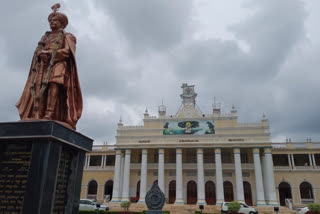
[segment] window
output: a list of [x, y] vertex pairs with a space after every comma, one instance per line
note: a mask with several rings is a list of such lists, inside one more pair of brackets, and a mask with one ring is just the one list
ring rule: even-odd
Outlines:
[[172, 149], [170, 149], [168, 153], [168, 159], [167, 163], [175, 163], [176, 161], [176, 151]]
[[186, 149], [185, 152], [186, 152], [185, 156], [184, 163], [195, 163], [197, 162], [197, 158], [196, 149]]
[[153, 159], [153, 163], [158, 163], [159, 158], [159, 154], [157, 150], [154, 151]]
[[274, 154], [273, 156], [272, 154], [274, 166], [289, 166], [288, 158], [288, 154]]
[[88, 187], [88, 195], [96, 195], [97, 193], [97, 188], [98, 186], [96, 181], [94, 180], [93, 180], [89, 182]]
[[243, 153], [239, 154], [241, 155], [241, 163], [249, 163], [248, 154], [249, 153]]
[[169, 171], [169, 176], [176, 176], [176, 171]]
[[232, 177], [232, 172], [223, 172], [223, 177]]
[[244, 172], [242, 173], [243, 177], [250, 177], [250, 172]]
[[214, 177], [215, 175], [215, 171], [205, 171], [204, 174], [206, 176], [210, 176]]
[[115, 166], [115, 156], [113, 155], [107, 155], [106, 158], [106, 166]]
[[214, 150], [212, 149], [204, 149], [203, 152], [203, 159], [204, 163], [214, 163], [215, 161]]
[[100, 155], [91, 155], [90, 158], [90, 162], [89, 166], [101, 166], [102, 156]]
[[232, 163], [232, 161], [231, 152], [227, 151], [223, 151], [225, 152], [222, 152], [222, 163]]
[[308, 154], [295, 154], [293, 155], [294, 159], [295, 166], [310, 166], [309, 159], [309, 158]]
[[313, 193], [311, 184], [307, 182], [304, 182], [300, 184], [300, 191], [301, 199], [313, 199]]

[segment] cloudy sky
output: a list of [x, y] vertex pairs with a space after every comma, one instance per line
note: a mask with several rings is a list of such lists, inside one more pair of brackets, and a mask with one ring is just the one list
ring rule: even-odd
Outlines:
[[[311, 137], [315, 141], [320, 141], [320, 35], [319, 20], [320, 2], [316, 0], [229, 0], [225, 1], [211, 0], [72, 0], [60, 1], [62, 7], [61, 11], [68, 15], [70, 23], [66, 29], [77, 37], [77, 55], [78, 69], [84, 100], [84, 108], [83, 115], [78, 124], [78, 131], [94, 139], [97, 145], [107, 140], [109, 144], [115, 143], [116, 125], [121, 115], [125, 125], [141, 125], [144, 111], [148, 108], [150, 115], [157, 115], [158, 106], [163, 101], [167, 108], [167, 114], [175, 115], [181, 103], [180, 96], [182, 83], [194, 84], [198, 94], [197, 103], [203, 113], [211, 113], [214, 98], [221, 103], [223, 112], [229, 112], [233, 103], [237, 109], [240, 122], [255, 122], [260, 120], [263, 113], [269, 118], [273, 142], [283, 141], [288, 136], [294, 141], [305, 141], [306, 137]], [[49, 29], [47, 18], [55, 1], [30, 0], [26, 1], [11, 0], [2, 3], [0, 40], [0, 121], [15, 121], [19, 119], [15, 104], [21, 95], [27, 76], [33, 52], [43, 33]]]

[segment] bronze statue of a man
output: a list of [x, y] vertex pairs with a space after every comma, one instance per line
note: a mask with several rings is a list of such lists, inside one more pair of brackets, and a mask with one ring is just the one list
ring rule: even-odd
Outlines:
[[68, 19], [66, 15], [56, 11], [61, 6], [57, 4], [52, 7], [53, 11], [48, 17], [51, 31], [46, 32], [39, 42], [34, 54], [29, 74], [22, 96], [16, 105], [19, 111], [21, 120], [35, 119], [54, 120], [59, 121], [76, 130], [76, 124], [81, 115], [83, 106], [82, 101], [82, 96], [78, 76], [75, 57], [76, 42], [76, 38], [70, 33], [65, 32], [64, 30], [68, 23]]

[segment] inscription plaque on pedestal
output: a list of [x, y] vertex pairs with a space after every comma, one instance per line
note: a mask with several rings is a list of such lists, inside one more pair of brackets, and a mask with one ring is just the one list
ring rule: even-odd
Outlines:
[[0, 155], [0, 213], [8, 212], [13, 214], [15, 213], [19, 214], [21, 211], [24, 198], [24, 194], [26, 187], [28, 172], [30, 163], [31, 153], [31, 144], [20, 144], [17, 143], [13, 144], [2, 144], [2, 151], [3, 151]]

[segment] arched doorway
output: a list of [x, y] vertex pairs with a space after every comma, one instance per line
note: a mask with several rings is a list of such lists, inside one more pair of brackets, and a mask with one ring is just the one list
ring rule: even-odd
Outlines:
[[304, 201], [307, 203], [308, 201], [309, 203], [313, 202], [313, 198], [314, 200], [312, 185], [308, 182], [302, 182], [300, 185], [300, 192], [301, 202]]
[[173, 204], [175, 202], [176, 198], [176, 182], [177, 181], [173, 180], [169, 183], [169, 204]]
[[88, 188], [87, 197], [89, 199], [96, 199], [97, 195], [98, 184], [97, 183], [95, 180], [91, 180], [88, 184]]
[[215, 205], [216, 203], [216, 193], [215, 186], [214, 182], [210, 181], [207, 181], [205, 185], [205, 199], [207, 204], [210, 205]]
[[104, 189], [104, 195], [105, 197], [109, 197], [108, 201], [111, 201], [112, 199], [113, 186], [113, 182], [112, 180], [108, 180], [105, 184]]
[[281, 206], [285, 206], [285, 199], [292, 199], [292, 194], [290, 185], [286, 182], [281, 182], [278, 187], [280, 203]]
[[245, 201], [247, 205], [251, 206], [253, 205], [252, 202], [252, 197], [251, 186], [249, 182], [245, 181], [243, 182], [244, 192]]
[[135, 202], [139, 201], [140, 195], [140, 179], [137, 183], [136, 192], [136, 197], [131, 201]]
[[195, 181], [189, 181], [187, 185], [187, 204], [196, 204], [197, 200], [197, 185]]
[[227, 181], [226, 180], [223, 184], [224, 188], [224, 197], [226, 202], [233, 201], [234, 199], [233, 190], [233, 186], [231, 182]]

